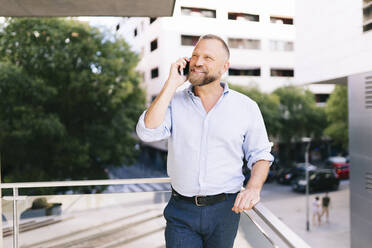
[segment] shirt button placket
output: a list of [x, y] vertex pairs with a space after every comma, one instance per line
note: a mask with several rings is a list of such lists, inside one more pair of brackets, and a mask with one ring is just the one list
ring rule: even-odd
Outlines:
[[207, 165], [206, 166], [207, 158], [207, 138], [208, 132], [209, 116], [207, 115], [204, 120], [203, 123], [202, 139], [201, 144], [200, 161], [199, 165], [200, 171], [199, 176], [200, 192], [198, 193], [203, 194], [205, 193], [205, 183], [204, 181], [206, 173], [206, 169]]

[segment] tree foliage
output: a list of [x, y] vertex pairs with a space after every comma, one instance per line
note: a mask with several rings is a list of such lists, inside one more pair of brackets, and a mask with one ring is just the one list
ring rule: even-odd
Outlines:
[[106, 178], [105, 167], [115, 165], [129, 164], [134, 161], [136, 154], [134, 147], [136, 142], [132, 135], [139, 115], [144, 108], [145, 96], [139, 85], [139, 76], [134, 70], [139, 58], [130, 49], [127, 43], [120, 39], [110, 41], [97, 29], [76, 21], [57, 18], [32, 19], [14, 18], [7, 20], [0, 34], [0, 151], [2, 155], [3, 175], [4, 182]]
[[327, 102], [325, 109], [327, 116], [328, 125], [324, 132], [327, 135], [331, 137], [334, 142], [340, 145], [346, 150], [348, 146], [348, 105], [347, 86], [340, 85], [336, 85], [335, 89], [330, 96]]
[[277, 89], [272, 93], [280, 98], [280, 116], [281, 128], [279, 136], [281, 141], [288, 144], [294, 141], [300, 141], [302, 137], [310, 137], [314, 139], [320, 139], [326, 124], [324, 108], [316, 106], [315, 97], [310, 91], [294, 86], [286, 86]]

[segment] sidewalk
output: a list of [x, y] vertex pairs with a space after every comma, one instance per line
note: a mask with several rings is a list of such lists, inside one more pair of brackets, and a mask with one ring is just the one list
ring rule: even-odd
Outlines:
[[[311, 206], [310, 207], [310, 231], [306, 232], [306, 199], [305, 194], [300, 194], [292, 192], [289, 186], [285, 186], [276, 184], [266, 184], [262, 193], [262, 197], [261, 201], [279, 218], [308, 243], [311, 247], [322, 248], [336, 247], [341, 248], [350, 248], [350, 215], [349, 192], [349, 186], [348, 181], [341, 182], [339, 191], [330, 192], [329, 195], [331, 198], [330, 219], [330, 223], [326, 224], [325, 221], [325, 216], [323, 216], [323, 223], [319, 226], [312, 225], [312, 219]], [[323, 193], [315, 193], [310, 195], [309, 199], [310, 205], [313, 199], [316, 195], [321, 197], [325, 194]]]

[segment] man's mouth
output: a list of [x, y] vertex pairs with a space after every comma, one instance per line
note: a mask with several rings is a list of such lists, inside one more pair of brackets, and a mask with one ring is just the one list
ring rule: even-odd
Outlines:
[[205, 73], [207, 72], [203, 70], [193, 69], [195, 68], [191, 69], [191, 72], [198, 73]]

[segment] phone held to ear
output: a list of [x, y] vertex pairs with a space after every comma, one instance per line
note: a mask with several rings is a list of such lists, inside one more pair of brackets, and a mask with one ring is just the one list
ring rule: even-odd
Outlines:
[[180, 75], [187, 76], [189, 72], [189, 63], [190, 63], [188, 60], [185, 67], [182, 71], [182, 73], [180, 69], [179, 71]]

